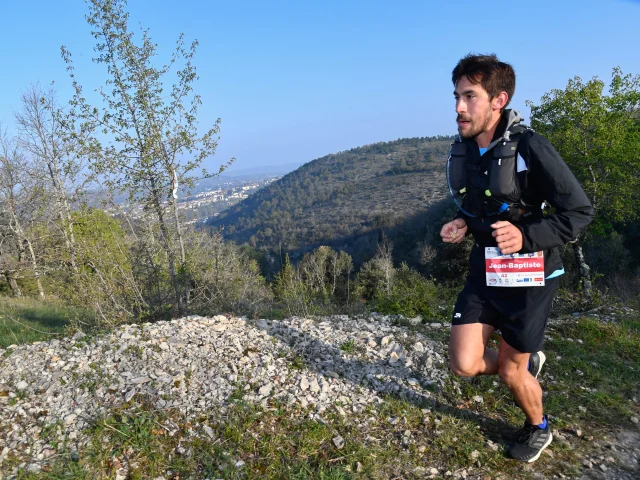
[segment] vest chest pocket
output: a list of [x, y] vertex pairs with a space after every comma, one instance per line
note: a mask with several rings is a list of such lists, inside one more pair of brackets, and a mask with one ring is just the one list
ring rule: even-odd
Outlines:
[[467, 148], [465, 144], [461, 143], [454, 143], [451, 147], [449, 158], [447, 164], [447, 171], [448, 181], [451, 188], [457, 195], [467, 186], [467, 165], [466, 154]]
[[519, 193], [519, 186], [516, 174], [516, 152], [517, 142], [508, 142], [505, 144], [500, 144], [493, 148], [493, 157], [491, 161], [490, 171], [489, 188], [493, 195], [514, 195]]

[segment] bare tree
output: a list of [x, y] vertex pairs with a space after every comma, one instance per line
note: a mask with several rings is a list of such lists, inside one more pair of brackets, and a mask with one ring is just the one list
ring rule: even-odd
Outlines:
[[381, 275], [381, 279], [386, 294], [389, 295], [393, 286], [393, 280], [395, 272], [392, 253], [393, 249], [393, 244], [384, 233], [380, 242], [379, 242], [377, 251], [373, 259]]
[[[29, 223], [35, 220], [35, 213], [42, 204], [42, 190], [38, 185], [34, 185], [27, 173], [30, 169], [24, 156], [20, 151], [16, 141], [8, 137], [6, 133], [0, 130], [0, 212], [5, 220], [3, 226], [4, 234], [0, 233], [4, 249], [2, 251], [6, 255], [8, 245], [13, 242], [17, 254], [16, 265], [20, 266], [28, 262], [33, 275], [41, 298], [46, 297], [41, 280], [41, 272], [31, 236], [28, 227]], [[5, 274], [12, 290], [17, 296], [22, 295], [16, 283], [17, 271], [10, 275], [6, 269]]]
[[0, 274], [6, 281], [12, 296], [17, 297], [22, 297], [22, 292], [17, 281], [19, 274], [19, 264], [21, 260], [15, 236], [8, 226], [10, 219], [4, 212], [0, 211]]
[[302, 280], [316, 297], [320, 297], [325, 302], [332, 300], [345, 300], [348, 304], [349, 294], [349, 276], [353, 268], [352, 260], [350, 256], [344, 252], [337, 252], [326, 246], [320, 246], [315, 251], [305, 254], [298, 267], [298, 274]]
[[[68, 256], [67, 261], [73, 272], [78, 273], [73, 219], [72, 214], [72, 205], [83, 188], [84, 182], [79, 180], [83, 172], [83, 166], [78, 152], [76, 136], [70, 127], [69, 117], [58, 107], [54, 88], [43, 90], [36, 84], [22, 94], [22, 108], [15, 115], [19, 130], [20, 146], [31, 155], [32, 160], [36, 166], [35, 172], [45, 171], [50, 185], [49, 192], [53, 200], [52, 206], [58, 223], [54, 225], [64, 240]], [[42, 165], [44, 169], [39, 169], [37, 165]]]
[[223, 241], [220, 234], [209, 235], [203, 232], [199, 232], [188, 236], [187, 248], [191, 252], [189, 262], [192, 272], [193, 289], [192, 304], [194, 309], [205, 312], [213, 310], [234, 311], [254, 314], [270, 300], [271, 295], [263, 277], [261, 277], [257, 262], [242, 253], [241, 249], [233, 243]]

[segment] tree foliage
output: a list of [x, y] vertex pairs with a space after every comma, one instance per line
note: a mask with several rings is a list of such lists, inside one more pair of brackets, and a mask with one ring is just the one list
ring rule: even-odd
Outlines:
[[388, 294], [379, 293], [377, 297], [377, 304], [376, 308], [380, 313], [393, 314], [402, 314], [406, 316], [413, 317], [419, 315], [424, 319], [434, 318], [437, 314], [436, 309], [438, 305], [438, 289], [433, 281], [426, 279], [416, 271], [408, 267], [404, 262], [395, 272], [393, 286]]
[[140, 278], [136, 277], [133, 264], [132, 252], [129, 246], [131, 242], [119, 221], [99, 209], [83, 208], [73, 213], [76, 229], [76, 249], [79, 268], [71, 280], [59, 285], [58, 292], [72, 304], [90, 307], [96, 314], [103, 325], [113, 325], [148, 317], [152, 307], [146, 297]]
[[[84, 130], [92, 131], [91, 135], [83, 141], [84, 151], [92, 160], [92, 168], [110, 190], [127, 193], [131, 202], [142, 202], [148, 216], [157, 222], [157, 239], [163, 250], [165, 265], [153, 265], [154, 270], [167, 269], [173, 291], [173, 306], [180, 315], [188, 310], [191, 280], [187, 275], [187, 253], [185, 249], [184, 226], [177, 207], [178, 185], [193, 183], [192, 173], [215, 152], [219, 129], [219, 120], [201, 135], [198, 129], [197, 113], [202, 100], [194, 91], [194, 82], [198, 79], [193, 63], [197, 42], [185, 47], [183, 34], [179, 38], [169, 63], [159, 67], [153, 63], [157, 56], [157, 47], [152, 41], [147, 30], [141, 30], [139, 40], [129, 28], [125, 0], [88, 0], [89, 13], [86, 17], [96, 41], [94, 62], [107, 68], [108, 77], [104, 87], [99, 89], [103, 103], [100, 108], [89, 103], [83, 95], [83, 89], [75, 77], [70, 51], [63, 47], [63, 57], [68, 65], [75, 90], [73, 101], [74, 115], [81, 119]], [[176, 80], [172, 87], [166, 88], [172, 74]], [[144, 241], [141, 248], [152, 248]], [[157, 259], [152, 255], [147, 256], [151, 262]], [[203, 169], [202, 176], [210, 175]], [[223, 164], [218, 173], [225, 169]]]
[[375, 255], [368, 261], [363, 264], [357, 275], [356, 282], [356, 293], [366, 299], [373, 299], [390, 295], [394, 285], [396, 270], [393, 264], [393, 243], [384, 235], [379, 243]]
[[308, 316], [311, 312], [311, 303], [308, 288], [301, 280], [295, 268], [291, 263], [287, 254], [281, 270], [276, 276], [273, 283], [273, 290], [275, 295], [275, 299], [284, 307], [289, 315]]
[[375, 255], [368, 261], [363, 264], [356, 277], [356, 292], [375, 309], [381, 313], [412, 316], [420, 315], [424, 318], [433, 318], [436, 314], [436, 308], [438, 304], [438, 290], [434, 282], [425, 278], [418, 272], [410, 268], [406, 263], [402, 263], [399, 269], [395, 268], [392, 254], [393, 246], [390, 240], [383, 236], [379, 244]]
[[640, 76], [625, 75], [619, 68], [614, 68], [607, 93], [605, 89], [605, 82], [595, 77], [585, 83], [579, 76], [571, 79], [564, 90], [555, 89], [543, 96], [537, 105], [530, 101], [532, 127], [551, 142], [572, 170], [591, 199], [597, 215], [592, 227], [595, 232], [602, 234], [610, 230], [614, 222], [629, 222], [635, 220], [640, 212], [638, 206], [640, 183], [637, 173], [640, 168]]

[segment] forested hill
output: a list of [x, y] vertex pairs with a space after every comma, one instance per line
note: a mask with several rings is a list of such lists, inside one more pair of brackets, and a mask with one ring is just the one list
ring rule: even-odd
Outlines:
[[216, 228], [223, 228], [224, 236], [239, 243], [247, 242], [254, 247], [271, 249], [282, 245], [288, 250], [297, 250], [323, 243], [330, 244], [396, 225], [415, 215], [443, 197], [446, 191], [444, 166], [452, 137], [433, 137], [411, 138], [373, 144], [330, 155], [311, 161], [222, 213], [209, 223]]

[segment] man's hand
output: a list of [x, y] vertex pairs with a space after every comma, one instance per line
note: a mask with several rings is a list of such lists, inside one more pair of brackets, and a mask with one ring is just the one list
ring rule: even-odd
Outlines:
[[442, 240], [446, 243], [460, 243], [464, 238], [466, 234], [467, 230], [467, 226], [465, 220], [461, 218], [457, 218], [443, 226], [440, 233]]
[[515, 226], [509, 222], [505, 221], [499, 221], [491, 225], [494, 230], [491, 235], [496, 239], [498, 247], [503, 255], [519, 252], [523, 246], [523, 239], [521, 231]]

